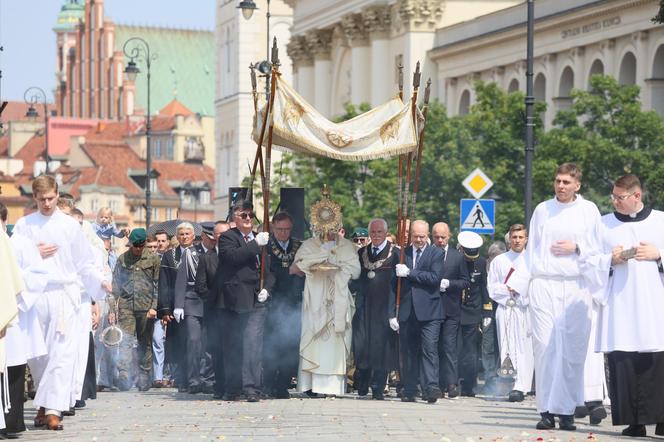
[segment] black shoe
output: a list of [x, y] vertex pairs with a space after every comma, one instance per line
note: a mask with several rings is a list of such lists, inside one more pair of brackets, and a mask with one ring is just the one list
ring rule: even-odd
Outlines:
[[247, 396], [247, 402], [252, 402], [252, 403], [261, 401], [257, 394], [250, 394], [248, 395]]
[[237, 401], [238, 399], [239, 394], [227, 393], [226, 393], [222, 395], [222, 400], [227, 401]]
[[304, 392], [308, 397], [313, 398], [319, 398], [320, 396], [316, 393], [311, 390], [308, 390]]
[[368, 395], [368, 388], [362, 387], [364, 388], [358, 388], [358, 395], [360, 396], [364, 396]]
[[86, 407], [86, 403], [85, 400], [77, 400], [75, 403], [75, 409], [80, 409]]
[[212, 397], [217, 400], [222, 400], [224, 398], [224, 394], [222, 393], [217, 393], [215, 392]]
[[179, 387], [177, 387], [178, 392], [181, 393], [186, 393], [190, 390], [187, 387], [183, 386]]
[[545, 413], [540, 413], [541, 417], [541, 419], [536, 425], [536, 429], [541, 430], [550, 430], [555, 428], [555, 422], [554, 415], [551, 414], [547, 412], [543, 412]]
[[447, 390], [447, 397], [450, 399], [454, 399], [458, 397], [459, 395], [459, 390], [458, 385], [454, 384], [449, 384]]
[[374, 391], [376, 392], [372, 392], [372, 399], [375, 400], [384, 400], [384, 393], [382, 392]]
[[570, 431], [574, 431], [576, 430], [576, 426], [574, 424], [574, 415], [558, 415], [559, 417], [559, 429], [561, 430]]
[[585, 418], [589, 413], [588, 407], [585, 405], [580, 405], [575, 408], [575, 412], [574, 414], [575, 418], [580, 419]]
[[74, 407], [72, 407], [68, 409], [70, 410], [66, 410], [62, 412], [62, 416], [66, 416], [68, 417], [75, 416], [76, 412]]
[[0, 431], [0, 440], [4, 440], [17, 439], [19, 438], [19, 434], [11, 432], [8, 432], [4, 430]]
[[416, 402], [416, 400], [414, 396], [404, 395], [402, 395], [401, 400], [403, 402]]
[[622, 430], [622, 435], [632, 437], [645, 437], [646, 435], [646, 429], [645, 425], [639, 424], [630, 424], [628, 427]]
[[440, 389], [436, 386], [432, 387], [430, 387], [427, 391], [426, 395], [426, 399], [428, 403], [436, 403], [437, 400], [442, 397], [442, 393]]
[[277, 399], [290, 399], [290, 393], [287, 391], [289, 390], [278, 390], [274, 392], [274, 398]]
[[607, 412], [603, 405], [599, 405], [594, 407], [589, 407], [589, 417], [590, 415], [589, 421], [591, 425], [599, 425], [603, 419], [607, 417]]
[[188, 393], [191, 394], [198, 394], [203, 392], [203, 387], [200, 385], [193, 385], [195, 386], [190, 386], [188, 389]]
[[518, 390], [513, 390], [509, 392], [508, 398], [509, 402], [522, 402], [524, 399], [524, 393]]
[[656, 425], [655, 434], [659, 436], [664, 436], [664, 423], [657, 423]]
[[477, 395], [472, 391], [470, 391], [462, 390], [460, 394], [463, 397], [474, 397]]

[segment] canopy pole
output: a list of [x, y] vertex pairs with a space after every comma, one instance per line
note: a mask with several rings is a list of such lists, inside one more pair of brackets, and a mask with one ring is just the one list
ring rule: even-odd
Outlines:
[[[403, 213], [402, 214], [403, 188], [403, 167], [406, 155], [404, 154], [400, 154], [398, 160], [398, 173], [397, 184], [398, 188], [397, 197], [397, 229], [396, 234], [397, 240], [397, 244], [401, 246], [401, 228]], [[399, 90], [398, 95], [403, 102], [403, 65], [400, 63], [397, 67], [399, 72], [398, 79], [398, 86]]]
[[[423, 123], [421, 131], [417, 131], [419, 135], [418, 140], [418, 146], [415, 179], [413, 189], [411, 205], [410, 220], [411, 224], [413, 222], [416, 215], [416, 205], [421, 173], [421, 163], [424, 146], [424, 140], [430, 94], [431, 79], [429, 78], [427, 81], [424, 96], [422, 113], [423, 119]], [[417, 128], [417, 121], [415, 121], [416, 126]], [[413, 117], [417, 120], [417, 116]]]
[[[274, 98], [276, 94], [276, 87], [277, 77], [280, 76], [279, 69], [280, 65], [278, 55], [277, 39], [275, 35], [273, 43], [271, 58], [272, 65], [271, 86], [271, 91], [269, 99], [269, 104], [267, 108], [266, 117], [269, 115], [268, 141], [265, 154], [265, 171], [262, 188], [263, 194], [263, 232], [270, 233], [270, 222], [269, 218], [270, 214], [269, 206], [270, 200], [270, 187], [271, 157], [274, 123], [272, 116], [272, 112], [274, 104]], [[260, 285], [261, 289], [264, 287], [265, 277], [265, 269], [267, 253], [267, 247], [263, 247], [261, 253]], [[262, 143], [262, 141], [259, 145], [259, 150]]]
[[[402, 216], [400, 242], [400, 250], [399, 263], [402, 264], [405, 262], [405, 249], [408, 244], [405, 244], [407, 236], [406, 227], [406, 219], [408, 212], [409, 189], [412, 176], [412, 163], [413, 155], [410, 151], [407, 156], [406, 165], [406, 178], [404, 188]], [[414, 122], [417, 122], [417, 99], [421, 76], [420, 69], [420, 63], [417, 62], [415, 71], [413, 75], [413, 91], [411, 101], [411, 110]], [[396, 315], [397, 319], [399, 315], [401, 291], [401, 278], [397, 278], [396, 295]]]

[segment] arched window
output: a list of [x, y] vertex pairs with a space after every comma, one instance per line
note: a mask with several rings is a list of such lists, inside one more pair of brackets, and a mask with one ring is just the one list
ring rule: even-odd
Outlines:
[[636, 84], [636, 58], [632, 52], [627, 52], [623, 57], [621, 62], [618, 80], [620, 84], [625, 85], [632, 85]]
[[590, 80], [593, 75], [603, 75], [604, 73], [604, 65], [601, 60], [597, 59], [592, 63], [589, 73], [588, 83], [588, 87], [590, 87]]
[[507, 94], [519, 91], [519, 81], [515, 78], [514, 80], [513, 78], [509, 84], [508, 89], [507, 91], [509, 93]]
[[571, 67], [567, 66], [563, 71], [560, 79], [559, 92], [559, 97], [564, 98], [570, 97], [571, 90], [574, 86], [574, 73]]
[[462, 116], [466, 115], [469, 113], [470, 107], [470, 93], [467, 89], [462, 92], [459, 103], [459, 110], [458, 114]]
[[537, 101], [546, 101], [546, 78], [543, 73], [539, 73], [535, 78], [534, 85], [534, 96]]

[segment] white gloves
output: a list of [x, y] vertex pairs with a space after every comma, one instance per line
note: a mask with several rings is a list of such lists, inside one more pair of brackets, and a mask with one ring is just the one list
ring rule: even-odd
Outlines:
[[173, 316], [177, 323], [178, 321], [178, 323], [183, 319], [184, 315], [184, 310], [181, 308], [175, 308], [173, 311]]
[[257, 298], [257, 299], [259, 303], [263, 303], [268, 299], [269, 295], [268, 291], [265, 289], [263, 289], [258, 293]]
[[396, 276], [399, 277], [406, 277], [409, 275], [410, 271], [406, 264], [397, 264], [396, 267]]
[[442, 279], [440, 283], [440, 290], [441, 292], [445, 292], [450, 285], [450, 283], [448, 279]]
[[255, 237], [255, 239], [256, 243], [260, 246], [264, 246], [268, 243], [269, 239], [269, 233], [267, 232], [259, 232]]
[[389, 324], [391, 329], [396, 332], [399, 330], [399, 323], [397, 318], [395, 317], [389, 319]]
[[491, 323], [492, 319], [493, 318], [488, 317], [484, 317], [486, 318], [483, 318], [482, 325], [483, 329], [485, 329], [489, 327]]

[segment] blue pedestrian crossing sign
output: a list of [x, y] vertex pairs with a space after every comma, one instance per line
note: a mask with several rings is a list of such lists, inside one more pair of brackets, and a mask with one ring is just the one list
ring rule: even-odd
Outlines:
[[461, 199], [460, 204], [460, 231], [472, 231], [479, 234], [494, 234], [495, 230], [495, 200], [491, 199]]

